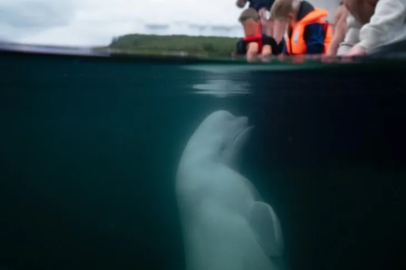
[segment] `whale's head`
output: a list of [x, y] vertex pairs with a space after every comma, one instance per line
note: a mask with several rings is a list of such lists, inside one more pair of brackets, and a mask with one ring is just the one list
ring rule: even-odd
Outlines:
[[248, 138], [253, 127], [249, 125], [247, 116], [237, 117], [227, 111], [221, 110], [210, 114], [200, 125], [190, 140], [188, 147], [192, 150], [201, 158], [209, 159], [211, 161], [224, 163], [233, 168], [237, 167], [241, 157], [240, 153]]

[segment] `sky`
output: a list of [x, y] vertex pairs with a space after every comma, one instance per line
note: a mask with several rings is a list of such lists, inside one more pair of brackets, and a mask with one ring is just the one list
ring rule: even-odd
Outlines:
[[[131, 33], [156, 34], [172, 34], [230, 36], [242, 36], [242, 31], [237, 18], [242, 10], [236, 7], [235, 0], [178, 0], [174, 1], [168, 0], [0, 0], [0, 40], [34, 44], [76, 46], [103, 46], [109, 44], [112, 38]], [[339, 0], [310, 0], [316, 2], [336, 2]]]

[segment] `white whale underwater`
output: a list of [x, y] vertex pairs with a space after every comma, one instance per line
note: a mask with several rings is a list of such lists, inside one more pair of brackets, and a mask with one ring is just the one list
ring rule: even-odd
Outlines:
[[201, 123], [188, 142], [180, 160], [176, 180], [176, 193], [183, 235], [187, 270], [282, 270], [286, 269], [284, 258], [284, 242], [280, 223], [271, 206], [261, 201], [260, 195], [250, 181], [237, 171], [242, 148], [247, 140], [252, 129], [248, 124], [248, 117], [236, 117], [227, 111], [220, 110], [211, 114]]

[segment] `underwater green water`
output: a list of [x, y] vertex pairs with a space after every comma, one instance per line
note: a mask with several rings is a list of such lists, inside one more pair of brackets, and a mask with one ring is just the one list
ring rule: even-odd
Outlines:
[[270, 203], [278, 214], [284, 231], [287, 255], [292, 269], [403, 269], [403, 252], [405, 233], [405, 190], [406, 161], [405, 152], [406, 82], [401, 63], [330, 65], [317, 64], [297, 66], [250, 65], [239, 62], [193, 61], [135, 58], [92, 58], [76, 56], [58, 56], [0, 52], [0, 225], [0, 269], [80, 269], [184, 269], [184, 253], [174, 187], [176, 170], [183, 150], [192, 133], [208, 114], [219, 109], [227, 110], [236, 115], [248, 115], [255, 128], [244, 153], [242, 172], [257, 188], [266, 201]]

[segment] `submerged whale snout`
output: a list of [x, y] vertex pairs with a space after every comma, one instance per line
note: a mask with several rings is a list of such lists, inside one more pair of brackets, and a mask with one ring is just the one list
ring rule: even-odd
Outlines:
[[252, 130], [255, 126], [253, 122], [252, 124], [252, 120], [248, 117], [246, 116], [242, 116], [240, 122], [241, 120], [242, 131], [245, 130]]
[[239, 118], [242, 120], [240, 120], [246, 127], [249, 123], [249, 118], [247, 116], [243, 116]]
[[243, 128], [244, 129], [250, 126], [254, 126], [251, 123], [250, 118], [246, 116], [242, 116], [237, 118], [238, 124], [238, 125], [241, 132]]
[[234, 137], [233, 141], [241, 146], [244, 145], [250, 135], [251, 132], [254, 127], [253, 125], [250, 125], [248, 117], [241, 117], [239, 120], [241, 123], [237, 132]]

